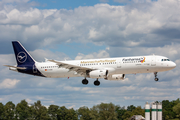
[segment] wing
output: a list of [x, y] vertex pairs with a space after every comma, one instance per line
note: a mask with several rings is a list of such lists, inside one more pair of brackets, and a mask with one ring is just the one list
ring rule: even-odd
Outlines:
[[87, 75], [85, 74], [89, 71], [96, 70], [96, 69], [85, 67], [74, 65], [67, 63], [65, 63], [53, 60], [48, 60], [48, 61], [56, 63], [59, 67], [69, 69], [69, 73], [70, 71], [74, 71], [78, 73], [77, 74], [83, 75]]
[[17, 67], [8, 65], [4, 65], [4, 66], [8, 67], [17, 68], [15, 69], [25, 70], [27, 68], [23, 67]]

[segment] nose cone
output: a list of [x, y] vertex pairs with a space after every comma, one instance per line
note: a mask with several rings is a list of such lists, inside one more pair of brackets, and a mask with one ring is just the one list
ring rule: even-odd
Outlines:
[[169, 67], [174, 68], [176, 67], [176, 63], [172, 62], [169, 64]]

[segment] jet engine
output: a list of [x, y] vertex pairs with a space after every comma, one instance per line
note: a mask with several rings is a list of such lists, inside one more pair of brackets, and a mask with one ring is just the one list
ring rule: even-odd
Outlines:
[[112, 74], [114, 75], [110, 75], [105, 79], [108, 80], [124, 80], [125, 76], [125, 74]]
[[89, 77], [92, 78], [106, 78], [108, 73], [108, 71], [106, 70], [93, 70], [95, 71], [91, 71], [89, 74]]

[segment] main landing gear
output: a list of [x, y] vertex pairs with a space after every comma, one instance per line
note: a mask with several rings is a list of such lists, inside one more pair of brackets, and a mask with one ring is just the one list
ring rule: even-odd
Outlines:
[[87, 85], [88, 84], [88, 80], [86, 78], [82, 80], [82, 84]]
[[94, 80], [94, 85], [97, 86], [101, 85], [100, 84], [100, 81], [99, 83], [98, 78], [95, 82]]
[[159, 79], [157, 77], [157, 72], [154, 73], [155, 79], [153, 80], [158, 81]]
[[[88, 80], [86, 78], [82, 80], [82, 84], [87, 85], [88, 84]], [[94, 85], [97, 86], [101, 85], [100, 84], [100, 81], [99, 83], [98, 78], [95, 82], [94, 80]]]

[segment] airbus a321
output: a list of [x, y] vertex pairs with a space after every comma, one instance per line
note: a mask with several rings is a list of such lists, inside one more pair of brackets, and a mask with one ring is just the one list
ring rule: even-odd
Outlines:
[[94, 81], [94, 85], [99, 86], [100, 84], [99, 79], [102, 78], [106, 80], [122, 80], [124, 79], [126, 74], [148, 73], [154, 73], [155, 79], [153, 80], [158, 81], [157, 74], [159, 72], [167, 71], [172, 69], [176, 67], [176, 64], [168, 59], [167, 57], [154, 55], [144, 56], [125, 57], [109, 58], [98, 59], [78, 60], [63, 61], [51, 60], [47, 60], [44, 62], [38, 62], [33, 59], [33, 58], [26, 50], [21, 44], [19, 41], [13, 41], [12, 43], [14, 50], [16, 60], [18, 64], [13, 66], [9, 65], [4, 65], [7, 66], [11, 70], [32, 75], [51, 78], [78, 77], [84, 77], [83, 81], [82, 79], [82, 84], [87, 85], [89, 81], [85, 78], [90, 78], [97, 79]]

